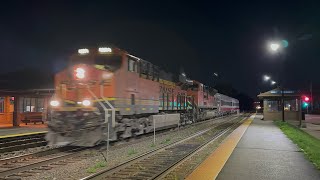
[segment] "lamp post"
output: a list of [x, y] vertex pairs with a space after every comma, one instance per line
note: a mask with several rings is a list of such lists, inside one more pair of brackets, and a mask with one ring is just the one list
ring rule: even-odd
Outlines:
[[[280, 48], [281, 48], [281, 44], [278, 42], [273, 42], [269, 44], [269, 49], [272, 53], [276, 53], [279, 52]], [[284, 117], [285, 119], [284, 115], [285, 117], [284, 108], [285, 110], [284, 103], [284, 88], [282, 84], [281, 89], [281, 96], [282, 112], [282, 119], [283, 123], [285, 120]], [[271, 81], [271, 84], [273, 84], [273, 81]]]

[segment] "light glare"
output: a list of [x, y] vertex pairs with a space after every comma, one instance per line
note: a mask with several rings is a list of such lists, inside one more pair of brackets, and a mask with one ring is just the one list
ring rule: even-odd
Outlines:
[[271, 81], [272, 86], [273, 85], [277, 83], [275, 81]]

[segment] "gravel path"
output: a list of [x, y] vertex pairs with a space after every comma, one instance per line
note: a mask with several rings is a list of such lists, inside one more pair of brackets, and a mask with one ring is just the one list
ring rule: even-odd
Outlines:
[[107, 164], [105, 161], [102, 152], [106, 155], [106, 151], [91, 150], [82, 153], [90, 156], [83, 160], [79, 161], [75, 163], [69, 163], [66, 165], [62, 166], [27, 177], [22, 179], [33, 180], [37, 179], [46, 180], [57, 180], [64, 179], [68, 180], [72, 179], [79, 179], [87, 176], [91, 174], [102, 170], [108, 168], [115, 166], [120, 163], [130, 159], [153, 149], [175, 142], [184, 138], [191, 134], [203, 129], [208, 128], [208, 126], [218, 123], [230, 118], [218, 119], [204, 122], [204, 123], [186, 127], [182, 128], [179, 130], [174, 130], [164, 133], [156, 135], [156, 145], [153, 144], [153, 136], [143, 138], [136, 141], [132, 141], [128, 143], [128, 145], [123, 144], [117, 145], [110, 147], [109, 154], [109, 161]]

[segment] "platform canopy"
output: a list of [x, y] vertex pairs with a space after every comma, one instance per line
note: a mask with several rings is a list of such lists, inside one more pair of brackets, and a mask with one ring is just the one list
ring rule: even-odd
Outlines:
[[29, 97], [34, 96], [40, 97], [43, 96], [52, 96], [54, 94], [55, 90], [53, 89], [37, 89], [21, 90], [4, 90], [0, 89], [0, 96], [31, 96]]

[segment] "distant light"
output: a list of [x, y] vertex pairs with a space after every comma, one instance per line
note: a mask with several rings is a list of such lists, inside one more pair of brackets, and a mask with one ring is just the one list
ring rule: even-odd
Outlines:
[[74, 71], [76, 72], [76, 77], [80, 79], [83, 79], [85, 76], [85, 70], [82, 68], [78, 68]]
[[271, 81], [271, 85], [273, 85], [277, 83], [275, 81]]
[[78, 53], [82, 55], [87, 54], [89, 53], [89, 49], [83, 48], [85, 49], [78, 49]]
[[310, 100], [309, 97], [305, 97], [304, 100], [305, 101], [309, 101]]
[[267, 75], [263, 75], [265, 76], [263, 77], [265, 81], [271, 80], [270, 79], [271, 77]]
[[186, 76], [186, 74], [185, 73], [181, 73], [182, 76]]
[[277, 51], [280, 47], [281, 46], [277, 43], [271, 43], [270, 45], [270, 49], [273, 51]]
[[214, 73], [214, 76], [218, 77], [218, 73]]
[[55, 107], [59, 106], [60, 102], [59, 104], [59, 101], [55, 100], [52, 100], [50, 103], [51, 106]]
[[88, 106], [91, 105], [91, 101], [89, 100], [83, 100], [82, 103], [84, 106]]
[[107, 47], [102, 47], [97, 50], [101, 53], [108, 53], [112, 52], [112, 49]]

